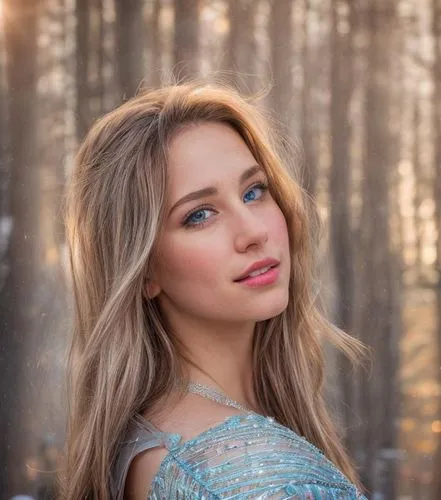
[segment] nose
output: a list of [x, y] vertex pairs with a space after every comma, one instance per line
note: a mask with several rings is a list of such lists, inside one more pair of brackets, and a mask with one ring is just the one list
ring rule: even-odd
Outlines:
[[268, 229], [266, 224], [259, 215], [243, 204], [240, 211], [239, 209], [234, 215], [234, 225], [235, 245], [236, 251], [243, 253], [254, 247], [257, 248], [264, 246], [268, 239]]

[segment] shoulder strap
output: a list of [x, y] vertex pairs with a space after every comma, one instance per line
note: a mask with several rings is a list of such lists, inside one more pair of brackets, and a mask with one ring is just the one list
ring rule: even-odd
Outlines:
[[110, 481], [111, 496], [112, 500], [123, 500], [125, 480], [132, 460], [140, 453], [155, 447], [165, 447], [169, 450], [180, 438], [179, 434], [168, 433], [160, 431], [140, 415], [136, 415], [129, 423], [128, 428], [123, 440], [120, 444], [118, 454], [112, 469]]

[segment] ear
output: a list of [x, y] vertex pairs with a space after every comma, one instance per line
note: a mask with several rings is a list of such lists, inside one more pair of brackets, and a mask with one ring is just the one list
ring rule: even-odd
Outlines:
[[156, 297], [160, 293], [161, 289], [159, 285], [153, 280], [149, 278], [147, 278], [145, 288], [145, 293], [148, 299], [152, 299]]

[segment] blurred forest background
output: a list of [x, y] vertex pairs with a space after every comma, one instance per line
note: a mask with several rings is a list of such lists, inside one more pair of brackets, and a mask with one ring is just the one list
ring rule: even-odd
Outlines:
[[371, 372], [352, 372], [346, 361], [329, 351], [328, 393], [371, 499], [441, 499], [441, 80], [441, 0], [0, 0], [0, 301], [0, 500], [22, 492], [38, 498], [53, 498], [54, 471], [63, 442], [64, 428], [63, 376], [72, 307], [60, 204], [75, 150], [94, 119], [134, 95], [141, 82], [147, 87], [169, 82], [172, 74], [182, 80], [223, 70], [231, 83], [248, 93], [272, 86], [262, 103], [286, 127], [292, 139], [302, 145], [304, 186], [318, 203], [324, 226], [321, 251], [322, 285], [330, 313], [337, 324], [372, 347], [373, 361]]

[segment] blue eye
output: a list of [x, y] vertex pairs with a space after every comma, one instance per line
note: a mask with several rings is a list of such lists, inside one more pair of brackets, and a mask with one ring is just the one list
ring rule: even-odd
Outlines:
[[[183, 221], [182, 225], [188, 227], [201, 227], [208, 222], [211, 217], [206, 213], [211, 212], [215, 212], [215, 210], [210, 208], [202, 207], [190, 213]], [[243, 198], [245, 202], [251, 202], [260, 199], [265, 193], [268, 189], [267, 185], [262, 183], [258, 183], [251, 187], [245, 194]]]
[[[265, 192], [268, 188], [268, 186], [262, 183], [260, 183], [255, 185], [250, 189], [248, 190], [243, 199], [247, 198], [246, 201], [253, 201], [260, 198]], [[255, 191], [260, 191], [260, 195], [255, 193], [257, 192]], [[247, 195], [251, 194], [251, 196]]]
[[205, 218], [203, 214], [207, 212], [213, 212], [213, 210], [205, 208], [202, 208], [192, 213], [185, 219], [184, 224], [185, 225], [191, 225], [189, 226], [199, 225], [207, 221], [208, 219], [209, 218]]

